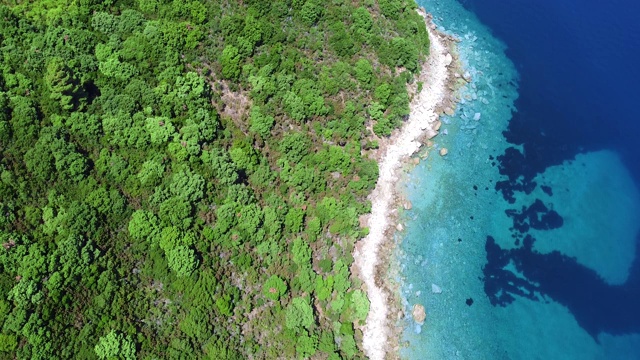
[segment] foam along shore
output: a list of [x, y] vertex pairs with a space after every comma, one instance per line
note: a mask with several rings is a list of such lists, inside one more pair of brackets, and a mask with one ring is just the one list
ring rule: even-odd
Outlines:
[[[380, 157], [379, 164], [379, 177], [375, 188], [370, 196], [372, 207], [368, 220], [369, 234], [359, 242], [354, 252], [355, 262], [360, 277], [366, 287], [370, 305], [370, 310], [363, 329], [363, 346], [366, 355], [373, 360], [384, 359], [387, 354], [395, 352], [393, 348], [398, 339], [389, 338], [396, 335], [395, 324], [389, 318], [391, 307], [392, 296], [384, 286], [386, 279], [383, 275], [378, 275], [378, 266], [385, 263], [383, 250], [392, 241], [397, 203], [397, 185], [400, 179], [402, 166], [412, 154], [418, 151], [421, 145], [419, 140], [424, 137], [431, 138], [437, 134], [439, 111], [450, 94], [449, 85], [452, 61], [448, 48], [449, 38], [437, 32], [423, 9], [418, 10], [425, 19], [430, 38], [430, 54], [417, 81], [423, 81], [423, 90], [412, 100], [410, 116], [399, 131], [392, 136]], [[387, 273], [381, 270], [380, 274]]]

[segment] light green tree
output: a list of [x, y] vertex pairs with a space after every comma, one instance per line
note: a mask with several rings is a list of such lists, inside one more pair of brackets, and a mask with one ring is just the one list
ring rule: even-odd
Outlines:
[[145, 122], [145, 128], [149, 135], [152, 143], [157, 145], [165, 143], [169, 141], [171, 137], [175, 134], [175, 128], [172, 124], [168, 118], [162, 117], [153, 117], [151, 118], [147, 118]]
[[287, 290], [287, 286], [285, 282], [281, 278], [276, 275], [272, 275], [263, 285], [263, 293], [266, 297], [276, 301], [283, 295], [284, 295]]
[[166, 253], [169, 267], [180, 277], [185, 277], [190, 275], [197, 267], [199, 263], [195, 256], [195, 251], [187, 246], [180, 245], [173, 248], [174, 249], [169, 249]]
[[129, 336], [125, 337], [121, 334], [113, 330], [111, 330], [108, 334], [99, 338], [99, 340], [94, 349], [97, 355], [101, 359], [113, 359], [134, 360], [136, 352], [135, 345]]
[[135, 239], [144, 239], [149, 237], [158, 232], [159, 228], [159, 222], [156, 216], [152, 213], [148, 211], [144, 210], [136, 210], [133, 214], [129, 222], [128, 226], [128, 230], [131, 237]]
[[366, 319], [369, 309], [370, 304], [368, 299], [365, 293], [360, 290], [355, 290], [351, 295], [351, 306], [354, 312], [355, 317], [360, 320], [364, 321]]
[[308, 358], [312, 356], [316, 353], [316, 349], [318, 341], [318, 337], [314, 335], [302, 334], [298, 339], [296, 343], [296, 352], [299, 358], [304, 359]]
[[288, 306], [285, 313], [286, 325], [287, 329], [297, 329], [301, 327], [309, 329], [314, 322], [313, 310], [311, 307], [307, 298], [297, 297], [292, 300], [292, 301]]
[[262, 114], [260, 107], [254, 106], [251, 111], [250, 119], [251, 125], [251, 130], [255, 132], [264, 138], [269, 137], [271, 129], [275, 123], [275, 119], [271, 116]]

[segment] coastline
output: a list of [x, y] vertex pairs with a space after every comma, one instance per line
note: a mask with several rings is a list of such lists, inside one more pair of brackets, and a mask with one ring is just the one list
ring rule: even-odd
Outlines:
[[456, 102], [453, 98], [457, 81], [462, 81], [459, 74], [454, 75], [458, 62], [455, 58], [454, 37], [438, 32], [429, 15], [421, 8], [419, 12], [425, 19], [427, 29], [430, 39], [430, 51], [416, 82], [423, 82], [423, 90], [416, 94], [416, 84], [409, 89], [414, 96], [411, 102], [410, 116], [400, 129], [395, 131], [390, 138], [380, 149], [377, 155], [379, 166], [379, 177], [375, 188], [370, 195], [372, 209], [366, 221], [370, 231], [366, 237], [359, 241], [354, 252], [355, 263], [358, 276], [364, 283], [370, 303], [370, 309], [365, 324], [362, 328], [363, 334], [362, 344], [366, 355], [371, 359], [397, 358], [399, 334], [400, 329], [395, 326], [395, 321], [404, 316], [397, 298], [397, 284], [392, 284], [387, 275], [394, 233], [402, 230], [402, 225], [397, 222], [397, 211], [399, 207], [408, 205], [397, 188], [402, 176], [404, 165], [409, 163], [410, 157], [417, 152], [425, 142], [437, 135], [440, 125], [439, 114], [451, 112]]

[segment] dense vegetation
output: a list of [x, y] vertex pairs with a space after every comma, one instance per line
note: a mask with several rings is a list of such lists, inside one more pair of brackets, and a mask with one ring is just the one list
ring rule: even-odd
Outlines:
[[170, 0], [4, 0], [0, 14], [0, 358], [43, 359], [122, 359], [349, 358], [360, 357], [358, 324], [366, 318], [369, 301], [350, 271], [354, 242], [367, 232], [359, 226], [359, 216], [370, 211], [366, 196], [375, 184], [379, 169], [366, 151], [377, 146], [373, 132], [384, 137], [408, 115], [407, 87], [429, 47], [425, 27], [411, 0], [352, 1], [286, 0], [204, 1]]

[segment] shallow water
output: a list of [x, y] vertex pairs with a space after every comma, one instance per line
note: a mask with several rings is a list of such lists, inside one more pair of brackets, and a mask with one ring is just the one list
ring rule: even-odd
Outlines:
[[[617, 23], [598, 27], [600, 32], [589, 31], [593, 19], [566, 5], [549, 2], [498, 1], [465, 1], [466, 8], [454, 0], [426, 0], [417, 2], [434, 15], [434, 21], [445, 31], [459, 36], [460, 58], [474, 80], [462, 90], [463, 99], [454, 116], [443, 118], [448, 134], [438, 136], [429, 156], [409, 174], [404, 190], [414, 206], [403, 214], [406, 230], [400, 235], [397, 261], [401, 270], [402, 295], [407, 315], [416, 302], [425, 305], [428, 320], [420, 327], [410, 319], [403, 320], [404, 359], [640, 359], [640, 313], [635, 308], [640, 301], [640, 262], [637, 249], [640, 226], [640, 195], [638, 189], [640, 158], [634, 144], [639, 114], [632, 102], [638, 98], [635, 86], [619, 91], [630, 79], [621, 80], [613, 87], [602, 73], [613, 59], [620, 65], [613, 70], [612, 82], [623, 73], [639, 80], [638, 71], [619, 59], [633, 61], [635, 53], [624, 56], [620, 52], [632, 52], [637, 26], [626, 33], [620, 31], [622, 16]], [[597, 45], [608, 54], [584, 59], [579, 56], [590, 45]], [[450, 151], [445, 158], [436, 153], [442, 146]], [[490, 31], [468, 8], [493, 27]], [[441, 288], [443, 293], [432, 293], [432, 284]], [[601, 19], [618, 11], [607, 10]], [[616, 116], [603, 126], [602, 119]]]

